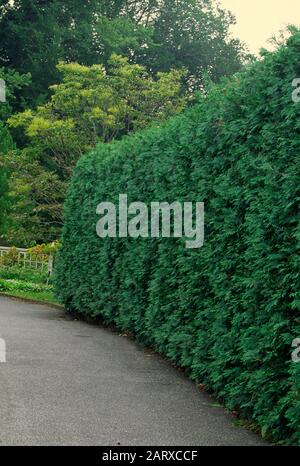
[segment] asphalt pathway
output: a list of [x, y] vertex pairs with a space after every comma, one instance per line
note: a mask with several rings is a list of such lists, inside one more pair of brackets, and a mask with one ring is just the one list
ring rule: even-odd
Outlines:
[[193, 383], [161, 357], [140, 347], [130, 339], [106, 329], [70, 319], [63, 311], [40, 305], [26, 303], [0, 296], [0, 337], [6, 341], [6, 363], [0, 363], [0, 445], [151, 445], [155, 446], [180, 445], [184, 446], [221, 445], [249, 446], [263, 444], [262, 440], [251, 432], [237, 426], [233, 418], [225, 413], [224, 409], [216, 406], [210, 397], [199, 392]]

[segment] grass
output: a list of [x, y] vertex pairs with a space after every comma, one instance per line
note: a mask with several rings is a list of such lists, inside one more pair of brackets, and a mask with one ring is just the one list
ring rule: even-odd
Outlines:
[[0, 266], [0, 279], [13, 280], [13, 279], [32, 283], [41, 284], [47, 284], [47, 272], [42, 272], [38, 270], [32, 269], [28, 269], [15, 265], [11, 266]]
[[36, 270], [29, 270], [22, 267], [13, 266], [11, 267], [4, 267], [0, 268], [0, 294], [3, 295], [26, 299], [48, 304], [53, 304], [58, 305], [59, 303], [55, 297], [53, 292], [53, 288], [51, 284], [47, 284], [47, 273], [42, 273]]
[[52, 291], [44, 292], [23, 291], [13, 290], [15, 291], [5, 292], [0, 292], [0, 295], [7, 296], [11, 296], [19, 298], [23, 298], [47, 304], [53, 304], [58, 305], [60, 304], [57, 300], [54, 295]]

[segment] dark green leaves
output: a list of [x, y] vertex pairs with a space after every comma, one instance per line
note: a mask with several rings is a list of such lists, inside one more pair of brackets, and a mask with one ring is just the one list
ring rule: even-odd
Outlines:
[[[292, 82], [299, 70], [299, 32], [295, 32], [288, 43], [228, 82], [212, 88], [207, 98], [202, 98], [196, 106], [160, 128], [155, 127], [116, 143], [98, 146], [97, 150], [80, 160], [75, 171], [65, 209], [65, 221], [62, 250], [57, 269], [57, 292], [63, 302], [72, 310], [94, 316], [100, 315], [124, 330], [133, 332], [140, 341], [150, 345], [187, 370], [191, 377], [215, 392], [226, 405], [259, 426], [264, 437], [292, 445], [300, 445], [300, 365], [292, 362], [292, 341], [300, 336], [299, 295], [300, 273], [300, 233], [299, 199], [300, 163], [299, 112], [291, 100]], [[98, 239], [95, 230], [95, 208], [103, 200], [115, 202], [120, 193], [127, 193], [131, 200], [150, 201], [205, 201], [205, 243], [201, 250], [186, 250], [181, 241], [170, 239]]]

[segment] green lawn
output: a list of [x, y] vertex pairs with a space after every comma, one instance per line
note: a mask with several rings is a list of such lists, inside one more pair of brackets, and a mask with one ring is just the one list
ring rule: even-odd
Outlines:
[[12, 296], [20, 298], [23, 298], [48, 304], [53, 304], [58, 305], [60, 304], [57, 300], [52, 292], [30, 292], [14, 290], [15, 291], [5, 292], [0, 292], [0, 295], [8, 296]]
[[4, 295], [15, 296], [15, 297], [28, 299], [45, 303], [54, 304], [58, 305], [59, 303], [55, 297], [53, 291], [52, 283], [47, 284], [47, 276], [37, 271], [28, 270], [14, 266], [16, 267], [0, 268], [0, 294]]

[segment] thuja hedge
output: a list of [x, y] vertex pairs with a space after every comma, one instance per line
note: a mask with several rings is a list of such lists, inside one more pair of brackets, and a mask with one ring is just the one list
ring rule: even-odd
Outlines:
[[[285, 44], [228, 81], [216, 86], [191, 109], [160, 127], [154, 126], [143, 132], [108, 145], [102, 145], [79, 161], [72, 180], [65, 208], [65, 223], [62, 248], [57, 267], [56, 285], [58, 295], [70, 310], [93, 316], [99, 316], [125, 330], [134, 333], [140, 342], [150, 345], [186, 370], [191, 378], [205, 385], [230, 409], [239, 411], [240, 415], [259, 426], [263, 435], [279, 442], [300, 445], [300, 364], [291, 361], [292, 341], [300, 335], [299, 291], [300, 269], [300, 225], [299, 221], [300, 179], [300, 105], [292, 101], [292, 80], [300, 75], [300, 35], [297, 31]], [[100, 239], [96, 233], [96, 205], [104, 200], [118, 203], [119, 193], [127, 193], [129, 202], [176, 201], [205, 201], [205, 243], [201, 249], [187, 250], [183, 239], [110, 238]]]

